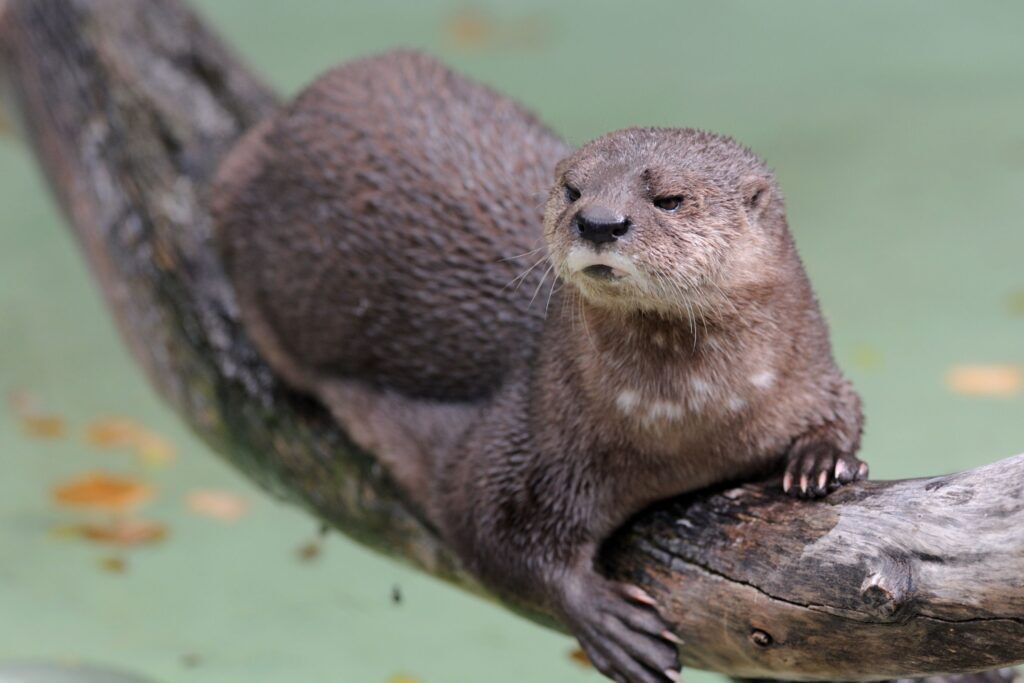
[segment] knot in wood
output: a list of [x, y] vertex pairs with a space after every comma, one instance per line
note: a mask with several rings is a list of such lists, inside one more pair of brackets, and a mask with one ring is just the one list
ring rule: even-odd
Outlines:
[[911, 576], [909, 563], [898, 558], [887, 557], [880, 562], [875, 570], [869, 573], [862, 584], [860, 591], [863, 604], [876, 616], [888, 619], [896, 619], [910, 602], [911, 592]]
[[758, 647], [763, 648], [771, 647], [774, 641], [773, 637], [768, 632], [754, 628], [751, 632], [749, 637], [752, 643]]

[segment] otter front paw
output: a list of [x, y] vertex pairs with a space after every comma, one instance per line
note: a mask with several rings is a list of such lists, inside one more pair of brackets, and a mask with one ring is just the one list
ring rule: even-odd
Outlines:
[[824, 446], [815, 448], [803, 448], [790, 453], [783, 478], [783, 491], [796, 497], [809, 498], [822, 497], [843, 485], [858, 480], [866, 479], [868, 475], [868, 465], [852, 454], [838, 454], [833, 449]]
[[675, 645], [681, 642], [671, 631], [654, 609], [655, 602], [644, 590], [632, 585], [612, 582], [593, 574], [578, 580], [570, 580], [571, 585], [564, 596], [563, 615], [590, 661], [604, 675], [619, 683], [662, 683], [679, 680], [680, 665]]

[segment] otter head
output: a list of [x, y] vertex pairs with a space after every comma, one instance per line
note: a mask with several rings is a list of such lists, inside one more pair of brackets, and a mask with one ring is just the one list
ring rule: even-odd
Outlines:
[[587, 303], [606, 308], [659, 311], [668, 314], [692, 315], [695, 308], [703, 307], [742, 288], [760, 284], [772, 276], [772, 252], [787, 239], [782, 201], [770, 171], [756, 155], [729, 138], [691, 129], [628, 129], [608, 134], [587, 144], [557, 165], [556, 181], [545, 208], [544, 231], [550, 257], [562, 280], [577, 288]]

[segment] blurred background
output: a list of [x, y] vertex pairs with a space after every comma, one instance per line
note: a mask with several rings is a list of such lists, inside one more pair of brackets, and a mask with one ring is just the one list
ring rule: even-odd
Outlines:
[[[525, 103], [574, 144], [629, 125], [693, 126], [731, 134], [764, 156], [778, 172], [799, 246], [832, 328], [836, 356], [864, 397], [868, 419], [864, 453], [876, 478], [934, 475], [986, 463], [1024, 451], [1024, 45], [1024, 3], [915, 1], [661, 2], [600, 3], [588, 0], [457, 2], [195, 0], [200, 10], [268, 81], [290, 95], [332, 64], [396, 46], [416, 46]], [[200, 444], [155, 396], [127, 354], [31, 157], [9, 132], [0, 135], [0, 389], [7, 397], [0, 425], [0, 661], [34, 659], [108, 664], [163, 682], [501, 683], [597, 681], [599, 677], [572, 658], [573, 642], [368, 552], [336, 534], [320, 538], [314, 518], [269, 499]], [[719, 680], [714, 674], [687, 672], [692, 683]], [[134, 509], [131, 524], [118, 513]]]

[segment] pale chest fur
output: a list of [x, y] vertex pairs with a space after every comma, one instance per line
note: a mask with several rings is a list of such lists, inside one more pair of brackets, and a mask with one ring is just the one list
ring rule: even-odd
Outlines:
[[654, 459], [662, 476], [676, 470], [679, 476], [703, 485], [735, 474], [741, 465], [770, 454], [763, 452], [777, 447], [764, 418], [775, 413], [771, 405], [787, 380], [781, 359], [769, 345], [758, 345], [757, 340], [698, 331], [695, 343], [691, 330], [659, 332], [639, 337], [640, 332], [630, 329], [600, 348], [595, 346], [580, 365], [588, 397], [608, 418], [601, 432], [609, 442], [617, 442], [645, 459]]

